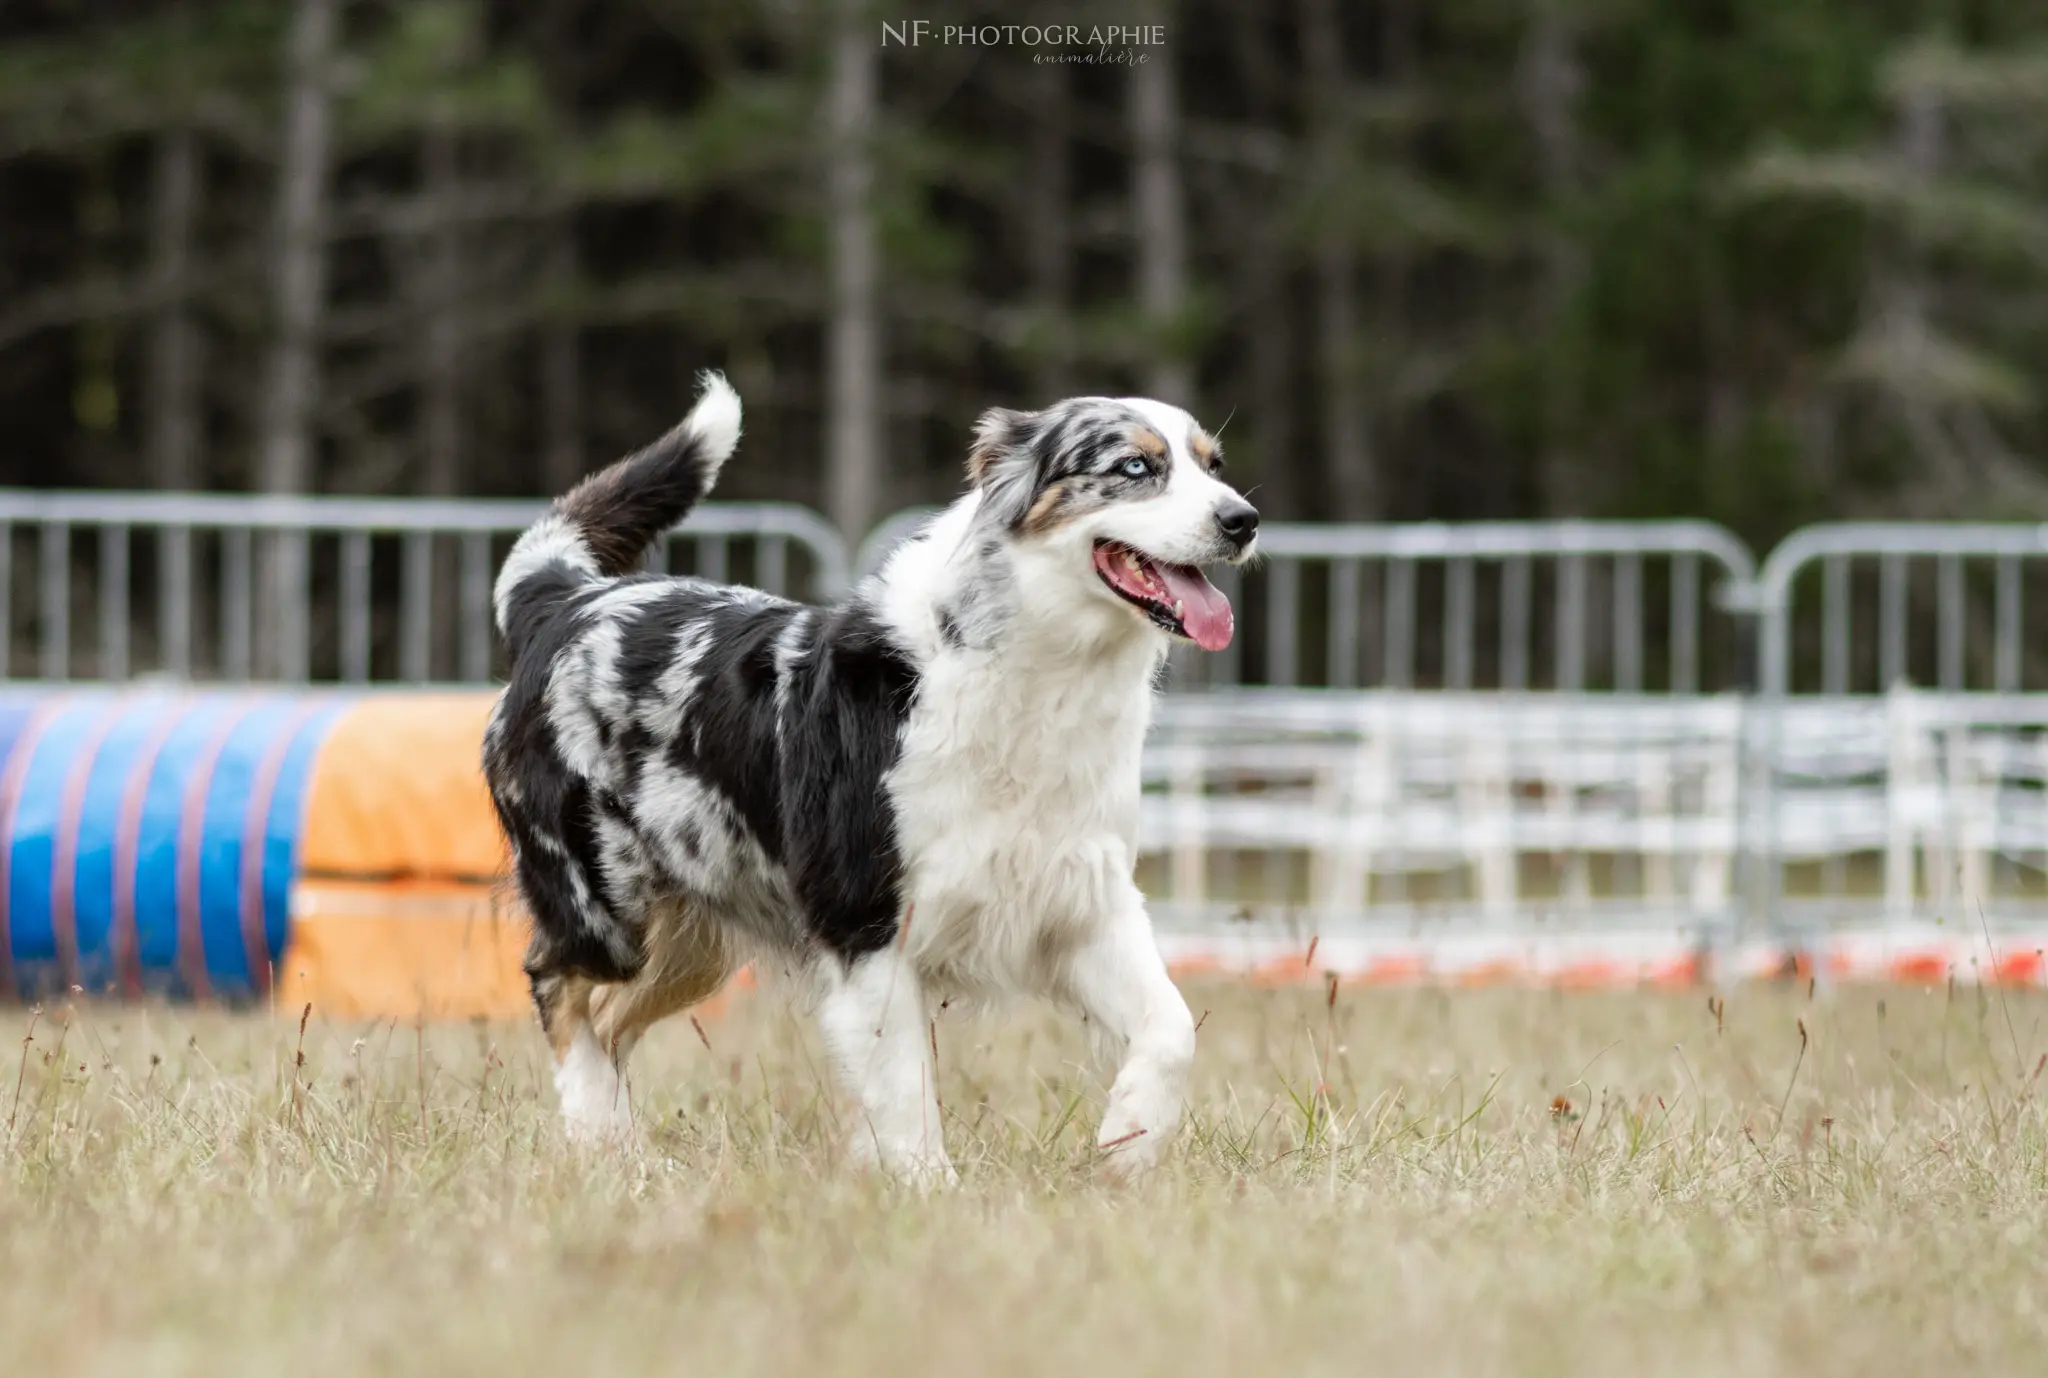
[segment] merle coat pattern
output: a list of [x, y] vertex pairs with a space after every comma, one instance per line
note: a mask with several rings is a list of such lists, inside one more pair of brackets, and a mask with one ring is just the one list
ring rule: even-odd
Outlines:
[[937, 1123], [925, 1022], [939, 1001], [1037, 993], [1081, 1014], [1120, 1066], [1101, 1131], [1110, 1172], [1136, 1172], [1156, 1161], [1177, 1122], [1194, 1027], [1164, 970], [1133, 880], [1138, 764], [1155, 674], [1173, 634], [1215, 647], [1230, 638], [1230, 609], [1196, 566], [1250, 556], [1257, 514], [1220, 479], [1221, 452], [1185, 412], [1147, 399], [1075, 398], [1038, 413], [993, 410], [982, 419], [969, 462], [970, 490], [836, 607], [807, 607], [746, 588], [635, 572], [644, 549], [706, 494], [740, 437], [740, 401], [720, 377], [708, 374], [699, 404], [670, 435], [582, 483], [518, 541], [497, 582], [494, 608], [513, 668], [485, 736], [484, 769], [534, 928], [527, 963], [569, 1130], [579, 1138], [626, 1138], [633, 1128], [624, 1062], [651, 1022], [706, 997], [749, 958], [795, 975], [813, 995], [825, 1043], [856, 1110], [852, 1155], [922, 1183], [951, 1178]]

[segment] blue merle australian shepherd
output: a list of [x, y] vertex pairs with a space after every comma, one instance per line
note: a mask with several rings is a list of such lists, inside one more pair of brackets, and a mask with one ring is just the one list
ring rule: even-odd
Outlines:
[[1150, 399], [1073, 398], [1036, 413], [994, 409], [981, 418], [968, 464], [971, 488], [835, 607], [801, 606], [746, 587], [636, 572], [646, 547], [704, 497], [740, 438], [741, 402], [721, 376], [707, 375], [700, 401], [671, 434], [583, 482], [516, 543], [495, 586], [495, 616], [510, 651], [510, 681], [488, 725], [483, 764], [534, 928], [527, 965], [570, 1135], [593, 1140], [630, 1138], [633, 1120], [622, 1065], [652, 1022], [709, 997], [746, 960], [795, 974], [815, 1004], [823, 1040], [855, 1112], [848, 1150], [856, 1160], [927, 1185], [953, 1177], [940, 1132], [927, 1020], [941, 1002], [1033, 993], [1083, 1017], [1117, 1070], [1098, 1138], [1111, 1174], [1132, 1175], [1156, 1163], [1177, 1127], [1195, 1026], [1161, 959], [1133, 873], [1142, 745], [1157, 674], [1173, 637], [1218, 650], [1234, 633], [1231, 607], [1200, 569], [1252, 555], [1258, 513], [1222, 478], [1218, 445], [1185, 411]]

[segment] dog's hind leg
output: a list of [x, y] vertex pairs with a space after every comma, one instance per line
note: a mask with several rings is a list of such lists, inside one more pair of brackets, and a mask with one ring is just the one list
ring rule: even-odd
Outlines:
[[659, 1020], [709, 999], [723, 986], [738, 964], [733, 948], [717, 921], [683, 902], [657, 906], [651, 911], [646, 940], [647, 962], [633, 980], [596, 987], [591, 999], [591, 1024], [600, 1046], [607, 1050], [622, 1075], [630, 1053], [646, 1030]]
[[632, 1137], [631, 1101], [616, 1062], [600, 1042], [591, 1020], [593, 996], [597, 988], [587, 977], [551, 973], [530, 973], [534, 1001], [554, 1055], [556, 1089], [567, 1135], [573, 1142], [589, 1144], [623, 1143]]
[[634, 1046], [652, 1023], [716, 994], [735, 966], [730, 949], [713, 923], [692, 920], [680, 904], [653, 909], [646, 937], [647, 961], [630, 981], [599, 983], [578, 976], [534, 976], [534, 997], [556, 1058], [556, 1086], [567, 1133], [574, 1142], [628, 1143], [634, 1135], [631, 1089], [624, 1070]]
[[1185, 1087], [1195, 1048], [1194, 1021], [1159, 952], [1141, 896], [1132, 888], [1094, 939], [1071, 953], [1059, 977], [1058, 999], [1088, 1017], [1095, 1034], [1109, 1042], [1121, 1061], [1097, 1137], [1105, 1171], [1127, 1179], [1148, 1170], [1160, 1160], [1181, 1120]]

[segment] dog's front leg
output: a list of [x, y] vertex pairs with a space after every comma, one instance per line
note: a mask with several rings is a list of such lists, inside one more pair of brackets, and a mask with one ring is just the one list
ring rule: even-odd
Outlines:
[[1141, 896], [1133, 888], [1095, 938], [1072, 955], [1066, 974], [1066, 993], [1113, 1048], [1121, 1048], [1121, 1061], [1097, 1137], [1106, 1172], [1125, 1180], [1151, 1169], [1162, 1157], [1181, 1120], [1186, 1083], [1195, 1048], [1195, 1023], [1159, 952]]
[[857, 1164], [876, 1167], [923, 1188], [951, 1184], [958, 1179], [944, 1149], [923, 993], [913, 968], [893, 946], [843, 965], [829, 961], [819, 1013], [823, 1037], [842, 1084], [855, 1102], [858, 1118], [851, 1131], [848, 1154]]

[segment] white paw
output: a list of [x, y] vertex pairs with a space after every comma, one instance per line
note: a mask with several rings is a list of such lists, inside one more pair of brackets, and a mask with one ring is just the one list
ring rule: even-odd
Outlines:
[[892, 1174], [899, 1180], [923, 1193], [957, 1188], [959, 1184], [958, 1174], [948, 1157], [941, 1155], [920, 1158], [895, 1170]]
[[555, 1069], [555, 1082], [567, 1137], [574, 1144], [591, 1147], [626, 1146], [636, 1141], [629, 1091], [614, 1064], [587, 1029], [579, 1031]]
[[958, 1175], [943, 1147], [931, 1147], [921, 1140], [896, 1143], [883, 1141], [871, 1132], [857, 1132], [848, 1143], [847, 1161], [855, 1170], [878, 1172], [922, 1192], [958, 1186]]
[[582, 1149], [623, 1150], [639, 1145], [639, 1135], [630, 1115], [602, 1117], [572, 1112], [565, 1107], [563, 1120], [565, 1137], [571, 1145]]
[[1131, 1181], [1151, 1171], [1161, 1159], [1170, 1138], [1170, 1132], [1164, 1132], [1120, 1118], [1115, 1121], [1105, 1121], [1097, 1140], [1097, 1171], [1110, 1180], [1120, 1182]]

